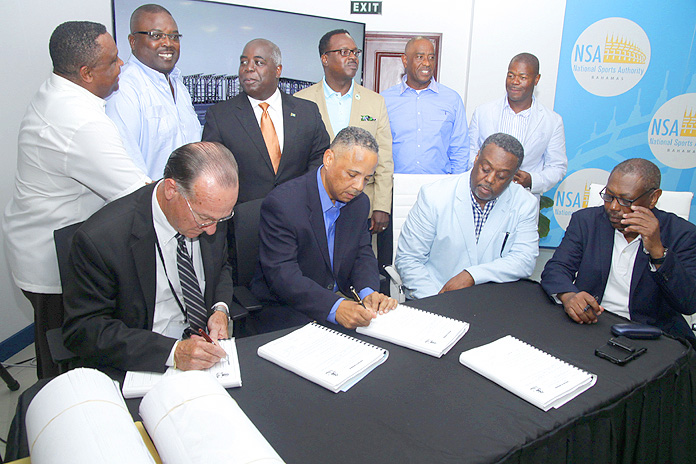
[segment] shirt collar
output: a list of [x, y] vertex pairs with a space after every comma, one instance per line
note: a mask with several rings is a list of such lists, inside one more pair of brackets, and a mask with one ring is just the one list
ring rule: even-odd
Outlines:
[[94, 94], [85, 88], [57, 74], [52, 73], [50, 79], [52, 85], [60, 89], [66, 89], [80, 93], [83, 96], [88, 99], [93, 103], [104, 109], [106, 105], [106, 101], [100, 97]]
[[157, 200], [157, 193], [158, 189], [165, 180], [160, 180], [157, 184], [153, 191], [152, 198], [152, 211], [153, 223], [156, 235], [161, 247], [165, 247], [177, 234], [177, 232], [168, 221]]
[[528, 118], [531, 114], [532, 110], [535, 106], [536, 100], [534, 96], [532, 98], [532, 103], [529, 108], [518, 113], [514, 113], [514, 110], [510, 107], [509, 102], [507, 94], [504, 99], [504, 104], [503, 111], [509, 112], [514, 115], [523, 117]]
[[258, 100], [252, 97], [247, 94], [247, 96], [252, 106], [255, 107], [259, 105], [259, 103], [265, 102], [269, 104], [269, 107], [281, 111], [282, 105], [282, 101], [280, 91], [277, 87], [275, 91], [267, 100]]
[[481, 208], [481, 207], [473, 193], [473, 192], [470, 188], [469, 190], [470, 196], [472, 203], [472, 204], [477, 211], [484, 214], [492, 209], [497, 201], [498, 197], [492, 200], [487, 201], [484, 208]]
[[321, 177], [321, 168], [323, 167], [323, 163], [317, 170], [317, 178], [318, 188], [322, 209], [323, 213], [325, 213], [329, 210], [335, 206], [336, 207], [339, 209], [346, 205], [345, 204], [336, 199], [335, 205], [333, 203], [329, 196], [329, 195], [324, 186]]
[[[135, 55], [131, 55], [129, 59], [128, 63], [138, 67], [144, 74], [154, 81], [160, 81], [168, 84], [165, 74], [155, 70], [151, 68], [139, 61]], [[180, 76], [181, 72], [178, 67], [175, 66], [169, 74], [171, 80], [175, 80]]]
[[325, 76], [322, 80], [324, 95], [327, 100], [332, 97], [340, 99], [352, 99], [354, 88], [354, 81], [351, 80], [351, 85], [348, 91], [345, 95], [341, 95], [340, 93], [333, 90], [327, 83]]
[[[412, 88], [406, 83], [407, 79], [407, 75], [403, 75], [401, 83], [401, 95], [405, 92], [410, 89], [412, 92], [416, 92], [416, 90]], [[428, 86], [424, 90], [430, 90], [436, 93], [439, 93], [438, 85], [434, 77], [432, 77]]]

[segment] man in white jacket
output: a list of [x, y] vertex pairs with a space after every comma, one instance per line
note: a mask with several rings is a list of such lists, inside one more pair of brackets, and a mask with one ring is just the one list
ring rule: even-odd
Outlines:
[[469, 168], [473, 165], [476, 156], [484, 140], [493, 133], [502, 132], [513, 136], [521, 142], [524, 148], [524, 161], [513, 180], [538, 196], [554, 187], [565, 175], [567, 168], [564, 128], [561, 116], [539, 103], [533, 96], [534, 90], [540, 79], [538, 58], [528, 53], [522, 53], [513, 57], [509, 65], [506, 80], [506, 96], [480, 106], [475, 110], [469, 128], [470, 152]]
[[513, 136], [497, 132], [486, 139], [471, 171], [424, 186], [402, 229], [399, 240], [395, 263], [409, 298], [421, 298], [444, 292], [487, 282], [509, 282], [532, 275], [538, 253], [538, 238], [537, 225], [538, 203], [534, 195], [512, 181], [524, 159], [523, 148]]

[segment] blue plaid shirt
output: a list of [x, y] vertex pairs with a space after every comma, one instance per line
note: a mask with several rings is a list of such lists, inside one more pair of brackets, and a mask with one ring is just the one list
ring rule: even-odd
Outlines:
[[478, 243], [479, 238], [482, 228], [486, 221], [489, 215], [497, 200], [497, 198], [486, 202], [485, 207], [482, 209], [476, 199], [472, 191], [470, 189], [470, 195], [472, 203], [472, 207], [475, 226], [476, 243]]

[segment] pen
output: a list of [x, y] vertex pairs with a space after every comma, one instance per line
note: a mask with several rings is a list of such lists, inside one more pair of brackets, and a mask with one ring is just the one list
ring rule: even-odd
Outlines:
[[[589, 303], [584, 309], [583, 307], [583, 312], [587, 312], [591, 307], [591, 306]], [[600, 302], [600, 297], [598, 296], [593, 296], [597, 303], [599, 304]]]
[[501, 249], [500, 254], [501, 258], [507, 241], [510, 234], [510, 232], [506, 232], [505, 235]]
[[215, 344], [214, 343], [214, 341], [210, 338], [208, 334], [206, 334], [204, 330], [201, 328], [199, 328], [198, 331], [199, 335], [201, 335], [207, 342]]
[[350, 290], [358, 303], [363, 306], [364, 306], [364, 304], [362, 300], [359, 296], [354, 287], [355, 286], [350, 286]]

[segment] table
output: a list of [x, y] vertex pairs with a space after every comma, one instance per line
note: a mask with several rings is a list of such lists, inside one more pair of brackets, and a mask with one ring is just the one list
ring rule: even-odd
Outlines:
[[[609, 312], [601, 315], [596, 325], [580, 325], [570, 321], [561, 308], [551, 302], [536, 282], [522, 281], [513, 283], [481, 285], [411, 302], [413, 306], [470, 322], [469, 332], [441, 359], [348, 331], [353, 335], [390, 350], [389, 359], [346, 392], [333, 393], [255, 355], [258, 347], [288, 332], [284, 331], [237, 340], [243, 387], [227, 390], [285, 461], [289, 463], [565, 463], [694, 462], [696, 455], [696, 354], [689, 345], [664, 336], [655, 341], [641, 341], [649, 351], [626, 366], [617, 366], [594, 356], [594, 349], [609, 340], [611, 325], [626, 320]], [[560, 408], [544, 412], [458, 363], [461, 351], [487, 343], [508, 333], [576, 366], [597, 374], [597, 384]], [[129, 408], [136, 419], [139, 400], [127, 400]]]

